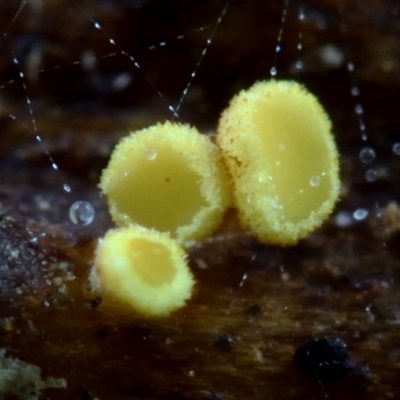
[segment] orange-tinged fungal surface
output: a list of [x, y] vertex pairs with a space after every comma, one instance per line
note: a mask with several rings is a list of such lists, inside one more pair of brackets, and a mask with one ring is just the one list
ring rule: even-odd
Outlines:
[[219, 150], [206, 135], [202, 135], [194, 128], [184, 124], [166, 122], [132, 133], [121, 140], [113, 152], [108, 166], [103, 172], [100, 183], [100, 188], [107, 197], [112, 218], [118, 224], [122, 226], [136, 224], [163, 232], [170, 232], [171, 236], [180, 241], [199, 239], [209, 234], [218, 226], [229, 203], [228, 185]]
[[96, 289], [103, 289], [126, 306], [145, 316], [164, 316], [183, 306], [191, 296], [194, 280], [187, 264], [187, 257], [184, 251], [177, 243], [166, 234], [135, 226], [131, 226], [108, 231], [104, 238], [100, 240], [96, 252], [94, 269], [91, 274], [91, 284]]
[[332, 210], [338, 198], [340, 185], [337, 149], [331, 131], [331, 122], [316, 97], [296, 82], [271, 80], [257, 83], [248, 90], [243, 90], [233, 98], [229, 106], [223, 113], [219, 122], [217, 141], [221, 149], [232, 180], [234, 198], [242, 225], [254, 232], [261, 241], [283, 245], [292, 245], [321, 225]]

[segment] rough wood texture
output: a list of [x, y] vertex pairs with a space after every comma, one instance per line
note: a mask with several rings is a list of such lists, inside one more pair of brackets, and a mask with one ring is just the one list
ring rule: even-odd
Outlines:
[[[132, 129], [171, 117], [165, 102], [176, 104], [226, 2], [149, 1], [103, 2], [29, 1], [13, 24], [7, 28], [19, 5], [12, 2], [1, 4], [0, 17], [1, 32], [8, 31], [1, 43], [0, 72], [1, 84], [17, 79], [1, 91], [0, 204], [0, 348], [6, 348], [7, 355], [41, 367], [44, 377], [65, 378], [67, 389], [45, 389], [41, 398], [52, 399], [330, 399], [373, 399], [400, 398], [398, 379], [400, 364], [400, 241], [399, 212], [394, 204], [381, 211], [389, 202], [399, 201], [400, 158], [391, 151], [393, 143], [400, 140], [398, 102], [400, 79], [399, 7], [396, 1], [303, 1], [306, 19], [299, 25], [296, 4], [290, 2], [277, 64], [279, 78], [299, 79], [318, 95], [332, 117], [342, 158], [343, 195], [334, 216], [321, 229], [295, 247], [281, 248], [262, 245], [238, 229], [233, 211], [228, 215], [220, 233], [190, 250], [190, 262], [197, 281], [196, 292], [188, 306], [166, 319], [145, 320], [128, 313], [109, 300], [96, 298], [86, 287], [95, 242], [111, 225], [105, 203], [96, 186], [98, 177], [116, 140]], [[282, 2], [232, 1], [182, 105], [181, 119], [213, 132], [218, 116], [231, 96], [239, 89], [270, 75], [282, 10]], [[292, 359], [297, 348], [308, 339], [325, 336], [344, 340], [355, 368], [338, 382], [321, 382], [296, 368]], [[360, 88], [369, 142], [376, 149], [378, 180], [367, 183], [364, 174], [369, 167], [359, 162], [358, 153], [363, 145], [354, 108], [357, 99], [349, 95], [352, 79]], [[59, 172], [52, 169], [45, 153], [37, 142], [13, 57], [17, 57], [24, 72], [38, 127], [48, 150], [59, 166]], [[89, 200], [97, 210], [94, 222], [86, 227], [73, 226], [68, 217], [69, 206], [76, 200]], [[335, 69], [320, 60], [321, 46], [334, 44], [357, 65], [353, 75], [348, 74], [345, 61]], [[370, 211], [367, 219], [342, 227], [337, 216], [361, 207]], [[139, 72], [125, 56], [98, 58], [115, 51], [106, 36], [114, 37], [120, 48], [136, 56], [143, 69]], [[128, 73], [133, 82], [118, 93], [112, 87], [116, 73]], [[92, 52], [98, 59], [93, 68], [72, 65]], [[293, 73], [293, 64], [299, 56], [305, 64], [303, 73]], [[148, 47], [164, 39], [171, 43], [149, 52]], [[297, 55], [298, 29], [302, 32], [303, 51]], [[102, 23], [103, 31], [95, 30], [88, 16]], [[62, 190], [64, 182], [72, 186], [71, 194]], [[181, 40], [173, 39], [182, 32], [187, 36]], [[165, 95], [164, 101], [152, 85]], [[16, 123], [8, 114], [18, 116]]]

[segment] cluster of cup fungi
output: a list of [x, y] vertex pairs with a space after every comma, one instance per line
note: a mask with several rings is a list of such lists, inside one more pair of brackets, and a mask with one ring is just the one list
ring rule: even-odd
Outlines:
[[188, 266], [185, 243], [204, 239], [217, 229], [228, 207], [235, 207], [243, 229], [250, 231], [262, 242], [285, 246], [293, 245], [320, 226], [332, 211], [339, 196], [340, 185], [337, 147], [331, 132], [331, 122], [317, 98], [296, 82], [271, 80], [257, 83], [236, 95], [221, 116], [214, 140], [185, 124], [165, 122], [132, 133], [118, 143], [100, 180], [100, 188], [107, 198], [110, 214], [117, 227], [109, 231], [98, 243], [91, 279], [93, 286], [105, 291], [121, 303], [144, 316], [165, 316], [184, 305], [191, 296], [195, 281]]

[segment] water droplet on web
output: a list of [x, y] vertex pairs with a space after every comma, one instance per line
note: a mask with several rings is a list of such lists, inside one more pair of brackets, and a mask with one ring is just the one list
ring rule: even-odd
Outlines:
[[353, 72], [355, 68], [354, 63], [353, 63], [349, 61], [347, 64], [347, 68], [349, 72]]
[[362, 163], [363, 162], [364, 164], [368, 164], [374, 161], [376, 157], [376, 154], [374, 149], [370, 147], [365, 147], [363, 148], [362, 148], [359, 154], [359, 157]]
[[64, 184], [63, 187], [64, 191], [68, 193], [72, 192], [71, 191], [71, 187], [67, 184]]
[[281, 41], [282, 43], [283, 28], [285, 23], [288, 7], [289, 0], [284, 0], [284, 4], [281, 17], [280, 26], [275, 47], [275, 54], [273, 63], [271, 68], [270, 69], [270, 76], [274, 78], [277, 74], [277, 67], [276, 69], [278, 55], [281, 51], [282, 50]]
[[355, 107], [355, 112], [358, 116], [359, 115], [363, 114], [363, 107], [359, 104], [358, 103]]
[[358, 96], [360, 95], [360, 91], [358, 87], [354, 85], [351, 88], [351, 95], [354, 96]]
[[[366, 126], [363, 118], [364, 110], [362, 104], [359, 102], [357, 102], [354, 107], [354, 112], [358, 119], [359, 128], [361, 135], [361, 139], [365, 142], [367, 141], [368, 137], [366, 133]], [[360, 88], [357, 84], [355, 76], [355, 64], [351, 61], [347, 61], [347, 69], [349, 73], [351, 82], [350, 87], [350, 94], [355, 98], [359, 96], [361, 92]]]
[[309, 179], [309, 184], [314, 187], [316, 187], [320, 185], [321, 181], [321, 177], [317, 175], [313, 176]]
[[356, 210], [355, 210], [353, 214], [353, 218], [358, 221], [361, 221], [365, 219], [368, 215], [368, 211], [364, 209], [360, 208]]
[[[179, 112], [183, 102], [190, 88], [199, 68], [202, 63], [205, 56], [212, 42], [215, 33], [220, 24], [221, 24], [224, 17], [227, 12], [229, 4], [228, 0], [223, 7], [217, 19], [214, 29], [213, 33], [209, 36], [198, 60], [193, 71], [192, 70], [191, 76], [187, 84], [184, 89], [176, 107], [177, 108], [172, 108], [172, 111], [174, 115], [174, 119], [179, 117]], [[171, 105], [169, 108], [171, 109]]]
[[400, 142], [396, 142], [398, 143], [394, 143], [392, 147], [392, 150], [394, 154], [400, 156]]
[[71, 222], [77, 225], [89, 225], [93, 221], [95, 214], [94, 208], [89, 202], [83, 201], [77, 201], [70, 206], [69, 215]]
[[146, 147], [145, 150], [145, 157], [149, 160], [155, 160], [157, 157], [157, 152], [155, 148], [151, 147]]

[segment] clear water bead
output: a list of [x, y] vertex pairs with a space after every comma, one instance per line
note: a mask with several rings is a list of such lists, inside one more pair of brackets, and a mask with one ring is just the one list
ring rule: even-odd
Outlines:
[[392, 147], [392, 150], [394, 154], [400, 156], [400, 142], [396, 142], [398, 143], [394, 143]]
[[273, 66], [270, 70], [270, 75], [272, 76], [276, 76], [277, 74], [277, 69], [274, 67]]
[[63, 187], [64, 191], [68, 193], [72, 192], [71, 191], [71, 187], [67, 184], [64, 184]]
[[70, 206], [69, 215], [71, 222], [77, 225], [88, 225], [94, 220], [95, 212], [93, 206], [89, 202], [83, 201], [77, 201]]
[[374, 161], [376, 157], [376, 154], [374, 149], [370, 147], [366, 147], [362, 148], [359, 154], [360, 161], [366, 164], [368, 164]]
[[321, 177], [317, 175], [313, 176], [309, 179], [309, 184], [314, 187], [316, 187], [320, 185], [321, 181]]
[[353, 216], [354, 219], [358, 221], [361, 221], [365, 219], [368, 215], [368, 211], [364, 209], [361, 208], [354, 211]]
[[157, 158], [157, 152], [155, 148], [151, 147], [146, 147], [145, 152], [145, 157], [149, 160], [153, 160]]

